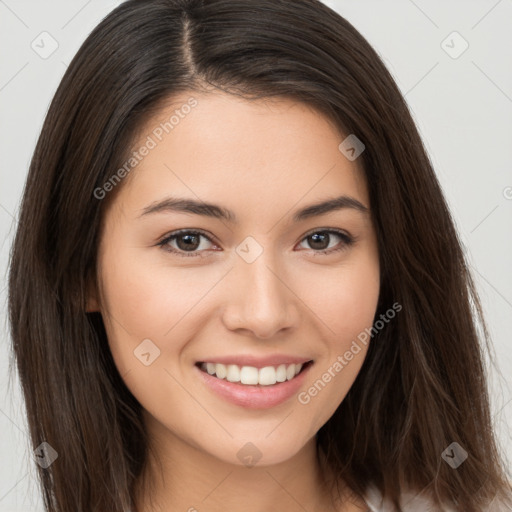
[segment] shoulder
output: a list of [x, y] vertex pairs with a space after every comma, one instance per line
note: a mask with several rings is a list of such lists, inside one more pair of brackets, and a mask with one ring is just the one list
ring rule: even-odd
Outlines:
[[[401, 506], [404, 512], [440, 512], [431, 499], [423, 493], [409, 490], [402, 493], [400, 499]], [[369, 486], [364, 497], [370, 512], [394, 512], [393, 506], [387, 499], [383, 499], [382, 495], [378, 489], [373, 486]], [[481, 512], [510, 512], [511, 507], [503, 503], [498, 503], [496, 499], [486, 508]], [[441, 509], [444, 512], [456, 512], [452, 506], [446, 505]]]

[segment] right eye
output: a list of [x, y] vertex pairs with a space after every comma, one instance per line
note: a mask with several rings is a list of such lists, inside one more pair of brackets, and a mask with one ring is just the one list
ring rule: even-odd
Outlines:
[[172, 233], [167, 236], [156, 245], [160, 246], [164, 250], [185, 257], [202, 256], [202, 252], [208, 249], [202, 244], [201, 237], [213, 244], [212, 240], [204, 232], [193, 230], [181, 230]]

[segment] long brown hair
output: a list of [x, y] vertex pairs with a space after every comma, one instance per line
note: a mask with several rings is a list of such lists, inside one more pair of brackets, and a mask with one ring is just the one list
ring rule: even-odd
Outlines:
[[[359, 158], [366, 176], [379, 247], [381, 271], [381, 289], [376, 319], [398, 301], [403, 311], [373, 338], [361, 371], [343, 402], [317, 435], [317, 442], [333, 472], [361, 497], [372, 483], [399, 508], [400, 491], [406, 487], [430, 493], [436, 503], [450, 503], [458, 512], [476, 512], [496, 495], [501, 496], [510, 488], [493, 433], [483, 356], [489, 341], [476, 291], [451, 217], [428, 156], [401, 93], [376, 52], [349, 22], [317, 0], [129, 0], [115, 9], [89, 35], [68, 68], [49, 109], [30, 166], [12, 253], [9, 280], [9, 311], [14, 353], [23, 388], [33, 447], [45, 441], [59, 453], [58, 461], [39, 471], [46, 508], [49, 512], [118, 511], [134, 508], [134, 488], [147, 460], [148, 444], [140, 406], [125, 385], [111, 358], [101, 315], [85, 312], [86, 293], [96, 278], [96, 262], [101, 220], [116, 190], [100, 201], [95, 193], [127, 159], [138, 131], [147, 118], [180, 91], [200, 91], [206, 84], [246, 98], [284, 96], [310, 105], [335, 122], [342, 134], [354, 134], [367, 146]], [[440, 455], [454, 441], [469, 454], [467, 460], [455, 470]]]

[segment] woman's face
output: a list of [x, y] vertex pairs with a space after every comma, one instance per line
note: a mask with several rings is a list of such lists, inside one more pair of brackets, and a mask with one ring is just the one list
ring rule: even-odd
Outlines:
[[[99, 296], [91, 296], [88, 310], [101, 310], [114, 360], [127, 386], [144, 408], [148, 431], [155, 437], [184, 443], [218, 459], [235, 464], [272, 464], [287, 460], [305, 446], [339, 406], [359, 372], [368, 348], [356, 338], [373, 323], [379, 292], [378, 248], [369, 212], [369, 198], [362, 169], [337, 148], [345, 138], [322, 115], [303, 104], [286, 99], [249, 101], [218, 92], [206, 94], [183, 94], [142, 129], [128, 175], [106, 213], [99, 253]], [[344, 196], [336, 206], [312, 207]]]

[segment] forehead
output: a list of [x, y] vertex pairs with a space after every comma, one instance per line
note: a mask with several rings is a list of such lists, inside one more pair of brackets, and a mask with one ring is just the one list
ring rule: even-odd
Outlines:
[[133, 208], [142, 209], [147, 202], [168, 194], [199, 198], [224, 203], [229, 202], [233, 209], [241, 208], [246, 211], [262, 209], [268, 210], [270, 205], [292, 206], [306, 197], [311, 200], [341, 193], [351, 194], [369, 207], [364, 174], [357, 161], [350, 161], [337, 148], [345, 137], [328, 118], [310, 106], [287, 98], [249, 100], [220, 92], [203, 93], [185, 92], [174, 97], [141, 127], [133, 151], [149, 146], [123, 186], [120, 199]]

